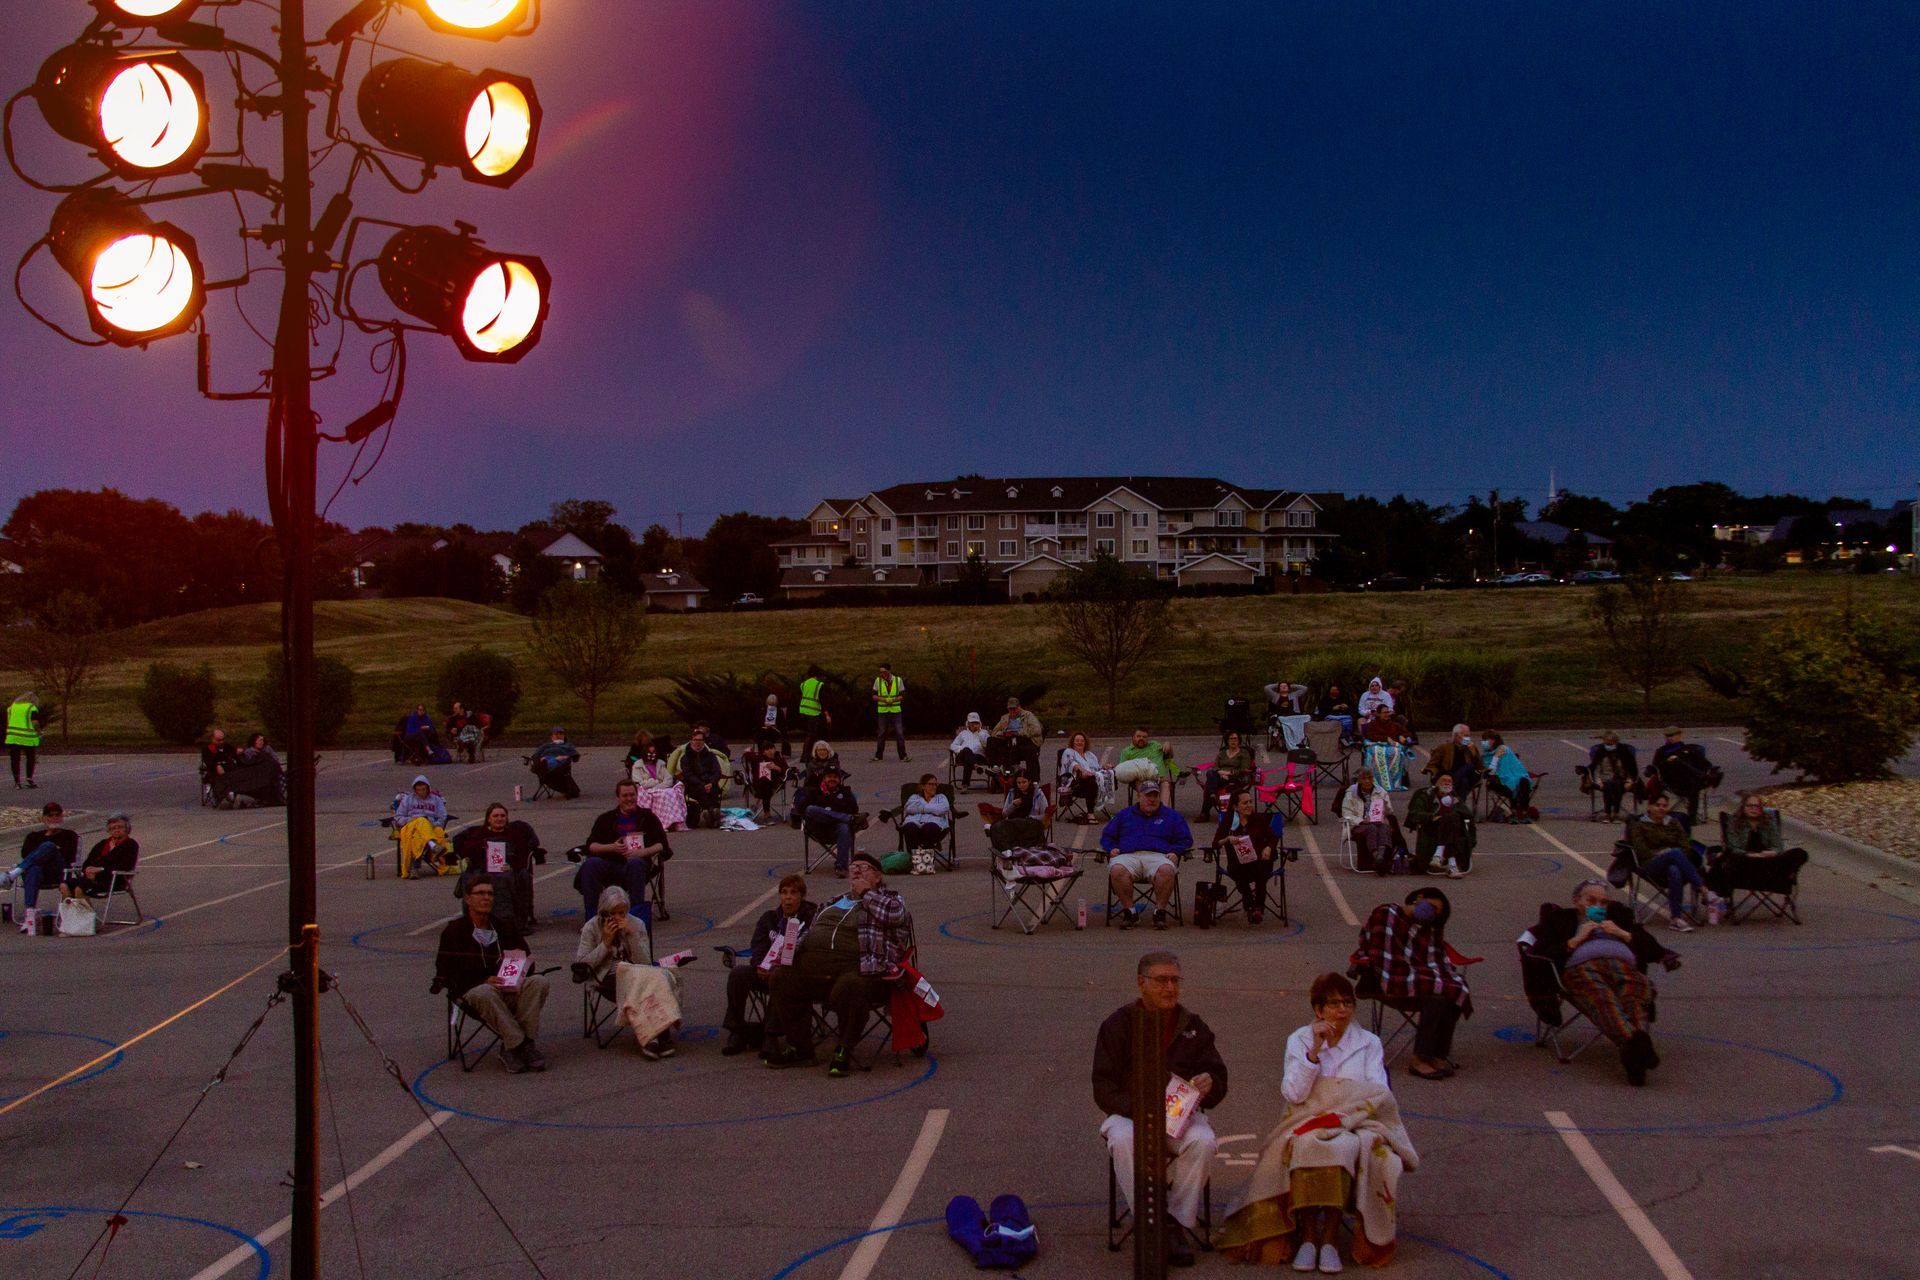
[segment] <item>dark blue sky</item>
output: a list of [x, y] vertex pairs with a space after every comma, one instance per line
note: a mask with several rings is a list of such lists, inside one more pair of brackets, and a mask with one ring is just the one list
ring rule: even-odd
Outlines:
[[[529, 71], [549, 108], [540, 167], [505, 194], [442, 179], [413, 201], [363, 185], [362, 212], [423, 220], [466, 217], [501, 247], [544, 253], [555, 273], [555, 311], [543, 348], [512, 369], [464, 365], [441, 343], [416, 343], [408, 398], [381, 468], [333, 508], [350, 525], [416, 518], [514, 525], [563, 496], [607, 497], [636, 526], [684, 512], [689, 533], [721, 510], [802, 511], [817, 497], [961, 471], [1212, 473], [1251, 483], [1451, 499], [1496, 486], [1540, 502], [1551, 466], [1564, 486], [1625, 501], [1660, 485], [1714, 477], [1751, 491], [1848, 492], [1883, 501], [1913, 493], [1920, 310], [1920, 13], [1910, 4], [1249, 3], [1196, 4], [684, 0], [548, 0], [540, 33], [498, 45], [429, 41], [404, 13], [388, 35], [468, 63]], [[193, 395], [190, 339], [131, 354], [70, 348], [8, 304], [0, 312], [0, 502], [45, 485], [112, 485], [198, 507], [262, 508], [257, 408], [208, 405]], [[85, 19], [79, 0], [14, 15], [0, 67], [13, 87]], [[42, 231], [53, 200], [14, 183], [0, 190], [0, 217], [21, 249]], [[232, 211], [204, 202], [171, 208], [214, 258], [230, 252]], [[265, 362], [230, 311], [210, 312], [229, 382]], [[336, 424], [370, 404], [378, 384], [357, 364], [323, 393]], [[87, 172], [27, 107], [17, 120], [42, 166]], [[35, 295], [59, 307], [63, 277], [30, 270]], [[250, 315], [272, 316], [271, 288], [248, 297]], [[346, 3], [312, 0], [316, 26]]]

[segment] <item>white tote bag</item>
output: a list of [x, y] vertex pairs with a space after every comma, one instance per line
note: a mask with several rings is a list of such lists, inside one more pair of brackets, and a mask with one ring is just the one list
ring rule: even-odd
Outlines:
[[94, 911], [86, 902], [72, 899], [62, 899], [59, 904], [58, 921], [58, 931], [61, 936], [92, 936], [98, 933], [98, 918]]

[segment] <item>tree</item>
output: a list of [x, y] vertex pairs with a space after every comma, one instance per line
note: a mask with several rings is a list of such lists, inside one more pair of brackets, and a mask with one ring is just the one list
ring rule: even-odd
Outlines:
[[180, 612], [195, 571], [195, 535], [192, 525], [174, 506], [157, 500], [135, 500], [116, 490], [104, 488], [93, 492], [57, 489], [39, 491], [21, 499], [0, 532], [16, 544], [14, 556], [24, 570], [14, 588], [21, 603], [29, 609], [45, 608], [62, 593], [76, 592], [91, 599], [117, 625], [129, 625]]
[[588, 735], [593, 732], [599, 695], [624, 677], [645, 640], [648, 628], [643, 608], [638, 602], [603, 584], [563, 581], [549, 590], [532, 617], [531, 648], [563, 684], [584, 702]]
[[1679, 622], [1685, 598], [1683, 586], [1661, 577], [1636, 573], [1618, 585], [1606, 584], [1597, 589], [1589, 605], [1589, 615], [1605, 635], [1613, 662], [1627, 682], [1642, 692], [1644, 711], [1651, 713], [1653, 689], [1673, 679], [1683, 669]]
[[109, 634], [101, 627], [101, 609], [92, 598], [77, 591], [63, 591], [33, 612], [30, 623], [15, 630], [10, 638], [11, 665], [25, 669], [52, 709], [58, 709], [61, 740], [69, 738], [69, 710], [76, 695], [94, 679], [114, 648]]
[[[330, 654], [315, 657], [314, 668], [313, 729], [316, 746], [329, 746], [337, 741], [354, 704], [354, 674], [344, 661]], [[271, 741], [286, 743], [290, 738], [286, 665], [283, 650], [275, 648], [268, 651], [266, 667], [254, 688], [253, 702], [263, 730]]]
[[1166, 586], [1104, 554], [1063, 574], [1056, 582], [1048, 608], [1056, 639], [1063, 649], [1089, 667], [1106, 688], [1108, 717], [1117, 716], [1117, 688], [1160, 641], [1168, 629], [1169, 600]]
[[417, 547], [399, 552], [376, 565], [372, 584], [389, 598], [434, 597], [464, 600], [479, 603], [494, 603], [501, 599], [506, 589], [504, 578], [492, 557], [460, 540], [441, 548]]
[[679, 543], [670, 530], [655, 522], [646, 528], [636, 550], [636, 567], [643, 574], [671, 568], [684, 562]]
[[1610, 503], [1601, 498], [1577, 494], [1562, 488], [1539, 513], [1538, 519], [1559, 524], [1567, 528], [1608, 535], [1616, 528], [1620, 515], [1619, 510]]
[[718, 517], [691, 554], [694, 571], [716, 601], [730, 601], [749, 591], [770, 598], [777, 590], [781, 571], [771, 543], [806, 532], [805, 521], [738, 512]]
[[996, 593], [993, 588], [988, 567], [982, 555], [976, 551], [969, 554], [956, 577], [952, 591], [952, 598], [955, 604], [978, 605], [987, 604], [1004, 598], [1005, 590]]
[[196, 669], [188, 669], [169, 662], [154, 662], [148, 666], [141, 689], [136, 696], [137, 704], [157, 736], [163, 741], [178, 745], [192, 745], [214, 720], [217, 688], [210, 664], [203, 663]]
[[540, 553], [531, 537], [520, 536], [508, 553], [515, 568], [507, 587], [507, 601], [517, 613], [530, 615], [536, 612], [542, 599], [564, 577], [555, 559]]
[[475, 646], [449, 656], [439, 667], [436, 684], [436, 700], [438, 708], [445, 709], [458, 699], [471, 711], [483, 712], [491, 717], [493, 733], [504, 733], [513, 720], [523, 690], [513, 662], [503, 654]]
[[1747, 698], [1746, 749], [1756, 758], [1824, 783], [1888, 777], [1891, 763], [1903, 757], [1914, 742], [1916, 720], [1920, 720], [1920, 660], [1911, 637], [1880, 614], [1847, 608], [1831, 615], [1795, 614], [1775, 626], [1759, 641], [1739, 691]]

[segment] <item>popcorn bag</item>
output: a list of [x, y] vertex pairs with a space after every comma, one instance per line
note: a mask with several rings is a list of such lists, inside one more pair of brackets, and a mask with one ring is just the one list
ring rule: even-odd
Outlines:
[[1201, 1093], [1192, 1083], [1175, 1074], [1170, 1076], [1165, 1095], [1165, 1125], [1168, 1138], [1177, 1142], [1182, 1138], [1199, 1110], [1202, 1097]]
[[520, 950], [503, 951], [501, 964], [496, 976], [504, 988], [517, 991], [521, 986], [528, 969], [529, 956], [527, 952]]
[[1255, 858], [1255, 852], [1252, 840], [1247, 836], [1234, 836], [1231, 840], [1235, 861], [1242, 864], [1253, 862]]
[[502, 874], [508, 871], [507, 846], [504, 841], [488, 840], [486, 844], [486, 871], [490, 874]]

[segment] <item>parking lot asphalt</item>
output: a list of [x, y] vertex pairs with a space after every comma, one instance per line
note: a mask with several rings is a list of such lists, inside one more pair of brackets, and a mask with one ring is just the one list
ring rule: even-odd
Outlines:
[[[1161, 945], [1182, 954], [1186, 1003], [1214, 1026], [1231, 1073], [1213, 1196], [1224, 1207], [1278, 1115], [1284, 1038], [1309, 1016], [1305, 992], [1316, 973], [1343, 969], [1365, 912], [1413, 887], [1345, 870], [1330, 789], [1319, 793], [1320, 824], [1289, 823], [1285, 842], [1306, 851], [1286, 872], [1291, 920], [1127, 932], [1099, 927], [1100, 871], [1080, 881], [1094, 927], [990, 928], [990, 880], [977, 816], [962, 819], [957, 870], [891, 880], [912, 907], [923, 961], [949, 1012], [933, 1029], [932, 1052], [840, 1080], [719, 1055], [723, 978], [712, 945], [741, 944], [781, 873], [800, 868], [800, 837], [789, 828], [676, 834], [662, 950], [692, 948], [680, 1055], [649, 1063], [623, 1038], [603, 1051], [581, 1036], [579, 994], [558, 971], [543, 1030], [548, 1072], [514, 1077], [491, 1060], [469, 1074], [443, 1060], [443, 1005], [428, 993], [435, 930], [454, 910], [450, 881], [397, 881], [379, 817], [414, 772], [378, 753], [327, 752], [318, 782], [323, 964], [340, 986], [323, 1004], [325, 1179], [354, 1185], [322, 1214], [327, 1276], [532, 1276], [515, 1235], [551, 1277], [958, 1277], [974, 1270], [940, 1223], [948, 1197], [1018, 1192], [1034, 1207], [1042, 1254], [1022, 1275], [1120, 1276], [1128, 1256], [1105, 1250], [1106, 1166], [1088, 1081], [1094, 1028], [1132, 994], [1136, 956]], [[1402, 1247], [1393, 1271], [1409, 1277], [1920, 1276], [1910, 1228], [1920, 1207], [1919, 906], [1815, 864], [1802, 881], [1803, 926], [1764, 920], [1670, 936], [1685, 965], [1658, 978], [1660, 1067], [1647, 1089], [1630, 1089], [1604, 1043], [1564, 1066], [1534, 1045], [1513, 944], [1539, 907], [1605, 865], [1618, 828], [1592, 822], [1571, 774], [1591, 737], [1586, 730], [1509, 736], [1531, 768], [1546, 771], [1536, 826], [1485, 826], [1473, 875], [1441, 883], [1455, 905], [1449, 940], [1470, 957], [1475, 1011], [1456, 1039], [1460, 1074], [1440, 1083], [1393, 1075], [1421, 1165], [1401, 1182]], [[0, 1113], [0, 1276], [69, 1274], [257, 1016], [260, 1031], [145, 1179], [98, 1275], [203, 1277], [284, 1275], [290, 1126], [290, 1035], [285, 1007], [267, 1010], [286, 930], [283, 811], [201, 809], [190, 756], [47, 756], [35, 800], [60, 799], [89, 833], [126, 809], [144, 849], [137, 884], [148, 922], [85, 940], [0, 934], [0, 1108], [97, 1057], [83, 1076]], [[619, 750], [587, 751], [579, 801], [519, 805], [554, 855], [537, 883], [536, 963], [566, 965], [582, 915], [561, 851], [610, 803]], [[529, 778], [509, 753], [429, 771], [463, 823]], [[917, 740], [912, 764], [842, 749], [863, 808], [878, 810], [945, 750]], [[1697, 733], [1737, 788], [1768, 780], [1728, 730]], [[436, 1135], [458, 1151], [513, 1228], [504, 1229]], [[1093, 846], [1098, 828], [1061, 826], [1060, 844]], [[1211, 756], [1212, 741], [1181, 738], [1182, 761]], [[360, 1012], [380, 1048], [363, 1040], [343, 1002]], [[1225, 1274], [1229, 1264], [1203, 1254], [1198, 1271]], [[815, 872], [816, 901], [839, 882]]]

